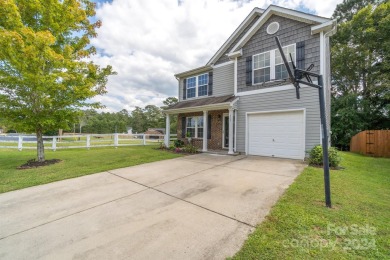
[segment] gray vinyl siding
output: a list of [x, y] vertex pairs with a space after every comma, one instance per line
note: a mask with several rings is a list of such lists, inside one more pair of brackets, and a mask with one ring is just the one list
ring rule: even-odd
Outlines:
[[[252, 37], [242, 48], [243, 53], [242, 57], [238, 60], [238, 92], [260, 89], [274, 86], [276, 84], [269, 83], [264, 85], [260, 84], [249, 86], [246, 85], [246, 57], [269, 51], [277, 48], [274, 36], [278, 36], [281, 42], [282, 46], [293, 44], [298, 42], [305, 41], [305, 65], [306, 69], [312, 62], [314, 65], [312, 72], [317, 73], [319, 72], [320, 62], [320, 39], [319, 34], [311, 35], [311, 27], [312, 25], [286, 18], [274, 15], [272, 15], [269, 19]], [[265, 32], [267, 27], [271, 22], [277, 22], [281, 25], [279, 31], [273, 35], [269, 35]]]
[[[306, 111], [306, 116], [305, 120], [306, 124], [305, 135], [305, 152], [309, 151], [314, 146], [320, 143], [320, 118], [319, 107], [318, 90], [314, 88], [306, 87], [301, 89], [301, 99], [296, 99], [295, 90], [287, 90], [244, 96], [240, 96], [237, 105], [237, 151], [245, 153], [246, 151], [245, 147], [246, 133], [246, 112], [254, 112], [278, 110], [300, 109], [305, 107]], [[288, 134], [289, 129], [286, 129], [286, 136]]]
[[233, 64], [228, 64], [224, 66], [218, 67], [213, 69], [213, 96], [218, 96], [229, 95], [229, 94], [233, 95], [234, 93], [234, 64], [232, 63]]
[[[233, 63], [222, 66], [213, 69], [213, 96], [233, 95], [234, 93], [234, 65]], [[178, 94], [179, 92], [179, 101], [183, 101], [183, 88], [184, 78], [183, 78], [179, 80], [179, 89]], [[199, 75], [204, 73], [200, 73], [185, 77], [187, 78]], [[211, 96], [203, 96], [201, 97], [197, 97], [200, 98], [206, 98]]]
[[259, 16], [257, 16], [253, 18], [253, 19], [248, 25], [236, 39], [232, 42], [224, 53], [215, 63], [215, 65], [223, 63], [229, 61], [229, 58], [225, 55], [228, 54], [231, 50], [238, 42], [246, 33], [259, 18]]

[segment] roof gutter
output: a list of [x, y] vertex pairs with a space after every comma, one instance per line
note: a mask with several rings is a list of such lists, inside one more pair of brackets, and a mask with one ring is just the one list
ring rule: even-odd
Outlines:
[[177, 79], [180, 78], [193, 75], [196, 74], [209, 71], [210, 70], [212, 70], [212, 67], [210, 65], [206, 65], [201, 67], [200, 67], [187, 71], [179, 73], [178, 73], [174, 75]]
[[229, 59], [234, 59], [242, 56], [242, 49], [239, 50], [235, 52], [232, 52], [225, 55], [227, 55]]
[[313, 35], [318, 33], [322, 31], [330, 31], [334, 30], [334, 27], [337, 26], [337, 20], [336, 19], [317, 25], [311, 27], [311, 34]]
[[167, 114], [188, 113], [186, 112], [198, 112], [206, 110], [207, 111], [212, 110], [229, 108], [231, 106], [232, 102], [235, 102], [235, 100], [231, 102], [226, 102], [222, 103], [214, 104], [200, 106], [181, 108], [175, 109], [171, 109], [163, 110], [164, 113]]

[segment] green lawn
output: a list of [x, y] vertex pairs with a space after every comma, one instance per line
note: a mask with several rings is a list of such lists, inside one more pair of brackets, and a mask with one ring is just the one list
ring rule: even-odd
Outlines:
[[349, 153], [342, 153], [342, 165], [346, 169], [337, 171], [331, 171], [331, 185], [333, 209], [324, 208], [323, 175], [322, 169], [310, 167], [306, 168], [303, 172], [290, 187], [274, 207], [264, 222], [257, 227], [255, 232], [251, 234], [241, 250], [232, 259], [369, 259], [390, 259], [390, 159], [366, 157]]
[[0, 193], [61, 180], [95, 173], [117, 168], [136, 165], [144, 163], [179, 157], [181, 155], [154, 149], [158, 146], [133, 146], [129, 147], [123, 147], [91, 148], [90, 150], [82, 149], [74, 149], [58, 150], [55, 152], [48, 150], [45, 151], [46, 159], [60, 159], [64, 161], [57, 164], [34, 169], [22, 170], [16, 170], [17, 167], [27, 162], [27, 160], [35, 158], [36, 151], [32, 150], [24, 150], [20, 152], [14, 149], [0, 149]]

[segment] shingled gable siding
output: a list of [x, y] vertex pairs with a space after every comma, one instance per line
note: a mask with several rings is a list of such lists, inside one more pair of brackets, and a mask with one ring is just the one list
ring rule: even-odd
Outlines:
[[[246, 112], [270, 111], [281, 110], [297, 109], [306, 108], [305, 148], [305, 152], [309, 151], [314, 146], [320, 143], [320, 117], [318, 101], [318, 90], [314, 88], [305, 87], [300, 90], [301, 99], [297, 100], [294, 89], [281, 91], [264, 93], [252, 95], [241, 96], [237, 103], [238, 107], [237, 114], [237, 151], [245, 153], [246, 123]], [[286, 129], [286, 135], [289, 135], [289, 129]]]
[[[211, 117], [211, 139], [208, 140], [208, 149], [214, 150], [218, 150], [222, 149], [222, 116], [224, 113], [228, 113], [228, 110], [218, 110], [214, 111], [209, 111], [208, 113]], [[178, 117], [177, 135], [178, 139], [183, 140], [186, 145], [188, 143], [187, 138], [182, 138], [182, 117], [199, 116], [203, 116], [203, 112], [196, 112], [192, 113], [179, 114]], [[193, 139], [192, 143], [199, 149], [203, 149], [203, 139], [195, 138], [191, 138]]]
[[[319, 34], [311, 35], [311, 25], [290, 19], [274, 15], [272, 15], [269, 19], [254, 35], [243, 47], [243, 56], [238, 61], [237, 67], [238, 73], [238, 92], [248, 91], [253, 90], [275, 86], [275, 84], [270, 83], [248, 86], [246, 84], [246, 62], [245, 64], [246, 57], [272, 50], [277, 48], [274, 37], [278, 36], [283, 46], [293, 44], [298, 42], [305, 41], [305, 69], [312, 63], [315, 65], [311, 72], [319, 73], [320, 45], [320, 41]], [[269, 24], [276, 21], [280, 24], [280, 29], [275, 35], [269, 35], [266, 33], [266, 29]], [[277, 83], [277, 85], [281, 85], [285, 83]]]
[[256, 16], [243, 31], [235, 40], [232, 44], [231, 43], [225, 52], [215, 63], [215, 65], [223, 63], [229, 61], [229, 58], [225, 55], [231, 51], [231, 50], [245, 34], [252, 26], [257, 20], [258, 20], [259, 16]]

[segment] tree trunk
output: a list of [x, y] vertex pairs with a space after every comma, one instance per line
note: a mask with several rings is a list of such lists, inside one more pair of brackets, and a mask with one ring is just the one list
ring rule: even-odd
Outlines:
[[36, 131], [37, 143], [37, 161], [40, 162], [44, 162], [45, 160], [44, 151], [43, 134], [41, 129], [37, 129]]

